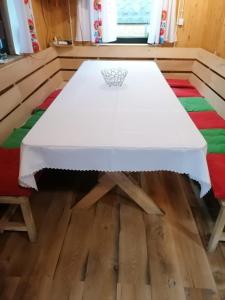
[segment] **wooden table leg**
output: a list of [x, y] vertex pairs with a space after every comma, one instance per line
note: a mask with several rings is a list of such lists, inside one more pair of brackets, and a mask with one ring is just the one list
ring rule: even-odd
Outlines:
[[98, 184], [85, 196], [78, 203], [74, 208], [79, 208], [83, 209], [91, 207], [94, 204], [99, 200], [113, 188], [117, 185], [137, 204], [143, 209], [146, 213], [151, 214], [163, 215], [163, 212], [157, 206], [151, 198], [136, 184], [134, 180], [131, 180], [128, 176], [121, 172], [108, 172], [103, 175], [100, 179]]
[[151, 214], [163, 215], [163, 213], [150, 197], [132, 180], [127, 177], [124, 173], [120, 172], [113, 172], [111, 173], [107, 173], [107, 176], [114, 181], [114, 183], [120, 187], [133, 201], [143, 209], [146, 213]]
[[106, 175], [108, 174], [104, 174], [99, 180], [99, 183], [86, 195], [75, 205], [75, 209], [76, 208], [86, 209], [90, 207], [94, 204], [99, 200], [113, 188], [114, 188], [116, 184]]

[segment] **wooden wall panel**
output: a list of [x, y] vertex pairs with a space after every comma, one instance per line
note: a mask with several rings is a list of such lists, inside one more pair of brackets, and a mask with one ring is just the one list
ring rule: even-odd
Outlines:
[[[202, 47], [220, 56], [225, 57], [225, 0], [186, 0], [185, 3], [184, 26], [181, 27], [177, 26], [177, 40], [176, 47]], [[47, 1], [45, 0], [32, 0], [38, 36], [42, 49], [46, 48], [55, 36], [62, 39], [70, 39], [71, 37], [68, 9], [68, 3], [70, 4], [71, 12], [71, 27], [73, 30], [72, 36], [75, 37], [76, 19], [76, 0]]]
[[[42, 49], [49, 47], [55, 36], [59, 39], [66, 39], [71, 40], [70, 15], [71, 15], [72, 27], [75, 31], [75, 24], [76, 4], [76, 0], [64, 0], [56, 1], [36, 0], [32, 0], [32, 2], [38, 38]], [[71, 9], [71, 14], [69, 12], [69, 4]], [[74, 32], [71, 34], [74, 35]]]
[[184, 15], [184, 26], [180, 27], [181, 26], [178, 26], [177, 31], [177, 41], [176, 46], [181, 47], [201, 47], [203, 35], [205, 27], [206, 21], [206, 17], [208, 9], [208, 1], [211, 1], [209, 0], [186, 0], [185, 2]]
[[42, 50], [46, 49], [49, 45], [49, 36], [48, 34], [50, 29], [50, 25], [49, 25], [46, 17], [46, 13], [43, 7], [42, 6], [42, 2], [44, 1], [36, 0], [32, 0], [32, 5], [34, 14], [35, 22], [37, 33], [38, 39]]
[[201, 46], [205, 49], [222, 57], [225, 57], [225, 1], [223, 0], [214, 0], [212, 1], [208, 1], [208, 9], [205, 22], [204, 23], [204, 30], [202, 40], [202, 44]]

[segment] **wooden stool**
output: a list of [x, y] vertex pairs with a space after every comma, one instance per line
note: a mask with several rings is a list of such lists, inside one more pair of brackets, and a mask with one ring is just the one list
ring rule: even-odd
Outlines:
[[225, 199], [223, 200], [219, 200], [221, 206], [220, 211], [218, 216], [212, 233], [208, 244], [208, 251], [211, 252], [215, 250], [217, 246], [220, 241], [225, 241], [225, 235], [224, 231], [225, 225]]
[[[37, 236], [36, 229], [28, 197], [20, 196], [22, 197], [14, 197], [0, 196], [0, 203], [3, 204], [9, 204], [9, 208], [7, 209], [5, 213], [0, 220], [0, 232], [9, 231], [27, 231], [30, 241], [33, 242], [35, 241]], [[24, 223], [20, 222], [17, 222], [9, 221], [10, 219], [13, 215], [16, 210], [18, 205], [20, 206], [22, 213], [24, 221]]]

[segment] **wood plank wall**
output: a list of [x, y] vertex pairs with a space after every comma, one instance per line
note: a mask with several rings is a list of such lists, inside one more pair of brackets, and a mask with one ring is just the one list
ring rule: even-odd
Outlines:
[[[177, 33], [178, 41], [175, 46], [178, 47], [200, 47], [205, 49], [222, 57], [225, 57], [225, 0], [185, 0], [185, 22], [183, 27], [178, 27]], [[75, 32], [76, 14], [76, 0], [63, 0], [59, 1], [55, 0], [32, 0], [38, 36], [42, 49], [46, 48], [55, 36], [59, 38], [68, 39], [71, 37], [68, 13], [68, 3], [70, 3], [72, 20], [72, 26]]]
[[184, 26], [178, 26], [177, 29], [177, 41], [176, 46], [181, 47], [201, 47], [202, 45], [202, 38], [204, 33], [205, 23], [205, 19], [207, 14], [208, 6], [208, 1], [211, 1], [209, 0], [186, 0], [185, 2], [184, 13]]
[[[70, 20], [69, 13], [69, 7], [71, 11], [72, 27], [75, 32], [76, 7], [76, 0], [59, 0], [61, 1], [53, 0], [32, 0], [32, 3], [37, 31], [38, 37], [42, 50], [47, 48], [56, 36], [59, 39], [66, 39], [71, 40]], [[73, 32], [73, 37], [76, 34]]]
[[224, 57], [225, 57], [225, 1], [223, 0], [211, 0], [208, 4], [208, 8], [206, 18], [204, 24], [204, 28], [205, 28], [202, 40], [202, 47], [207, 50], [219, 56]]

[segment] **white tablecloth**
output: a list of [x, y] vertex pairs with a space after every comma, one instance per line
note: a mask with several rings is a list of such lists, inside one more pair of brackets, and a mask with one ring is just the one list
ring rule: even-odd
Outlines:
[[[155, 63], [148, 61], [85, 61], [54, 102], [23, 140], [21, 148], [21, 159], [19, 180], [21, 185], [36, 188], [34, 174], [44, 168], [51, 168], [75, 170], [124, 171], [145, 171], [168, 170], [187, 174], [201, 184], [201, 195], [205, 194], [211, 187], [206, 160], [207, 145], [204, 139], [198, 131], [172, 91]], [[119, 88], [106, 86], [102, 77], [100, 70], [104, 68], [117, 66], [124, 67], [129, 71], [123, 86]]]

